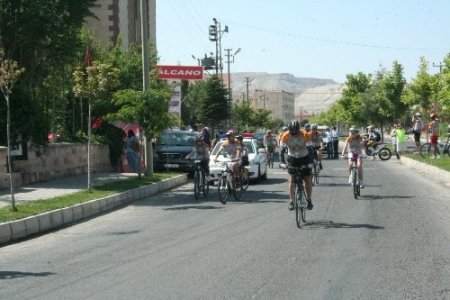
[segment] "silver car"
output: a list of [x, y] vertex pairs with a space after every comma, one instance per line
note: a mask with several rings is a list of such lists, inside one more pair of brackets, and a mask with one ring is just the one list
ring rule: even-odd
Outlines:
[[[249, 174], [250, 178], [258, 181], [262, 179], [266, 179], [267, 175], [266, 152], [264, 148], [259, 148], [258, 146], [259, 144], [257, 140], [253, 138], [244, 138], [243, 142], [248, 149], [249, 165], [245, 167], [249, 170]], [[227, 160], [226, 154], [227, 155], [226, 151], [222, 151], [218, 158], [218, 162], [214, 164], [214, 158], [220, 147], [225, 140], [225, 138], [216, 144], [211, 153], [209, 166], [210, 168], [210, 174], [212, 178], [216, 181], [220, 178], [223, 167], [219, 162]]]

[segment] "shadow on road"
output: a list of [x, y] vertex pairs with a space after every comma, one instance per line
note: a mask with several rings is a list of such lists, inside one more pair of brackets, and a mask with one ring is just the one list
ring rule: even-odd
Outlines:
[[363, 194], [357, 199], [360, 200], [376, 200], [395, 199], [409, 199], [414, 198], [416, 197], [405, 195], [371, 195]]
[[361, 228], [370, 229], [386, 229], [382, 226], [380, 226], [368, 224], [358, 224], [340, 223], [342, 222], [336, 223], [332, 221], [308, 221], [310, 222], [306, 222], [303, 228], [306, 229], [335, 229], [333, 228], [340, 229], [357, 229]]
[[43, 277], [51, 275], [55, 275], [57, 273], [49, 272], [42, 272], [38, 273], [32, 272], [9, 271], [0, 271], [0, 280], [9, 279], [21, 278], [26, 277]]

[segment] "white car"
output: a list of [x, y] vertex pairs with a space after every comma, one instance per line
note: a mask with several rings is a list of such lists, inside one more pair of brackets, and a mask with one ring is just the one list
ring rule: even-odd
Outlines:
[[[243, 141], [246, 146], [248, 150], [249, 165], [245, 167], [249, 170], [249, 174], [250, 178], [258, 181], [262, 179], [266, 179], [267, 175], [266, 152], [264, 148], [258, 148], [258, 141], [253, 138], [244, 138]], [[215, 182], [220, 178], [223, 168], [223, 167], [219, 162], [227, 160], [226, 153], [224, 149], [218, 157], [218, 162], [214, 164], [214, 158], [220, 147], [225, 140], [225, 139], [218, 142], [215, 146], [211, 152], [209, 167], [210, 167], [210, 174], [212, 178]]]

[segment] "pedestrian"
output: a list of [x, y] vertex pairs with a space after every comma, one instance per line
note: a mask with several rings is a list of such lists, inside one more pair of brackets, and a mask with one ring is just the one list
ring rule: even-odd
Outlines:
[[129, 166], [133, 172], [137, 173], [139, 177], [141, 176], [140, 163], [140, 146], [138, 137], [135, 135], [134, 131], [130, 129], [127, 134], [127, 138], [125, 144], [126, 148], [127, 160]]
[[396, 148], [397, 152], [396, 153], [397, 159], [400, 159], [400, 154], [403, 154], [404, 150], [404, 142], [405, 142], [407, 137], [406, 136], [404, 128], [399, 124], [397, 125], [396, 136]]
[[211, 136], [208, 127], [204, 127], [200, 136], [202, 138], [204, 143], [207, 144], [210, 149], [211, 149]]
[[399, 156], [397, 146], [397, 133], [398, 125], [394, 123], [392, 126], [392, 129], [390, 133], [391, 141], [394, 152], [397, 157], [398, 160], [399, 158]]
[[333, 145], [332, 147], [333, 149], [333, 157], [336, 159], [340, 158], [339, 157], [338, 153], [339, 141], [339, 132], [336, 126], [334, 126], [330, 134]]
[[428, 126], [431, 134], [430, 138], [430, 142], [431, 146], [433, 149], [433, 157], [431, 158], [440, 158], [440, 151], [438, 146], [439, 132], [439, 126], [440, 126], [438, 117], [436, 113], [432, 113], [430, 116], [431, 121]]
[[417, 113], [413, 116], [412, 121], [414, 138], [416, 149], [415, 154], [418, 154], [420, 151], [420, 142], [421, 132], [423, 127], [423, 123], [421, 118], [421, 114], [419, 113]]

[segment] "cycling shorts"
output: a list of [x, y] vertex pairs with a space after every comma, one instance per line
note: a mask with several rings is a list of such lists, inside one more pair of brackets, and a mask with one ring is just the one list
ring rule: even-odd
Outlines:
[[438, 136], [436, 135], [431, 135], [430, 138], [430, 142], [432, 145], [436, 145], [438, 142]]
[[307, 155], [301, 158], [297, 158], [290, 156], [287, 157], [288, 168], [287, 169], [289, 174], [292, 175], [297, 174], [300, 168], [300, 173], [303, 177], [310, 176], [311, 174], [312, 169], [313, 165], [313, 160], [311, 156]]
[[272, 153], [273, 151], [274, 153], [275, 146], [273, 145], [268, 145], [266, 146], [268, 150], [268, 152]]

